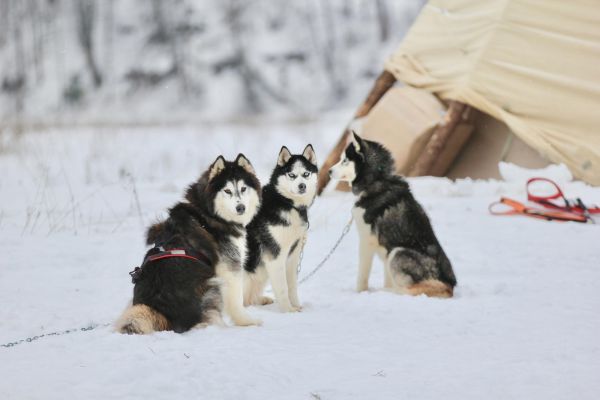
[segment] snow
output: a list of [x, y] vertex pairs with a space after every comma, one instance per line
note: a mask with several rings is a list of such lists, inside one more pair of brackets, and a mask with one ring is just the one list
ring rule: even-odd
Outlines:
[[[273, 306], [251, 307], [250, 312], [264, 321], [262, 328], [211, 327], [182, 334], [164, 332], [146, 336], [119, 335], [102, 325], [116, 320], [133, 292], [127, 273], [142, 260], [144, 228], [180, 198], [184, 189], [219, 153], [233, 159], [240, 151], [250, 158], [264, 183], [282, 144], [297, 152], [311, 141], [321, 161], [335, 142], [345, 115], [338, 115], [308, 124], [284, 125], [214, 125], [146, 128], [54, 130], [1, 137], [0, 226], [0, 344], [40, 334], [100, 324], [95, 330], [45, 338], [8, 348], [0, 347], [0, 398], [5, 399], [123, 398], [290, 399], [481, 399], [571, 399], [597, 399], [600, 388], [600, 318], [599, 225], [549, 222], [521, 217], [495, 217], [488, 214], [487, 205], [502, 195], [525, 201], [524, 181], [532, 172], [505, 165], [507, 181], [484, 181], [417, 178], [409, 181], [430, 216], [435, 230], [453, 264], [459, 283], [453, 300], [400, 296], [382, 291], [383, 272], [376, 262], [368, 293], [355, 293], [357, 238], [354, 227], [322, 269], [299, 288], [304, 312], [284, 315]], [[305, 276], [325, 257], [351, 215], [352, 195], [328, 190], [310, 210], [311, 227], [300, 277]], [[560, 178], [560, 185], [569, 198], [579, 196], [586, 202], [600, 204], [600, 189]]]
[[545, 168], [537, 169], [528, 169], [506, 162], [499, 162], [499, 172], [504, 181], [517, 182], [524, 185], [528, 179], [533, 176], [552, 180], [558, 184], [561, 184], [569, 182], [573, 180], [573, 176], [567, 166], [563, 164], [551, 165]]

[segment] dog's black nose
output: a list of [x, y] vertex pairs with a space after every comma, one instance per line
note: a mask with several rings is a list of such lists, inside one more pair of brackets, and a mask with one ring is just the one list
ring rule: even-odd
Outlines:
[[300, 183], [298, 186], [300, 193], [304, 193], [306, 190], [306, 185], [304, 183]]
[[239, 215], [243, 214], [245, 210], [245, 206], [243, 204], [239, 204], [236, 206], [236, 210]]

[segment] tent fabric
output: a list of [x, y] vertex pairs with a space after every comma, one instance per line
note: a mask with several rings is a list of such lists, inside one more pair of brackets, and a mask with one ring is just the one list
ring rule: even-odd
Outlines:
[[375, 140], [385, 145], [387, 149], [391, 151], [395, 161], [395, 166], [398, 173], [406, 176], [429, 140], [434, 130], [442, 118], [446, 108], [434, 95], [427, 91], [412, 88], [408, 86], [390, 88], [373, 108], [366, 117], [360, 131], [361, 136], [370, 140]]
[[451, 99], [464, 102], [506, 123], [519, 138], [553, 162], [566, 164], [576, 177], [595, 185], [600, 185], [600, 7], [597, 0], [566, 1], [562, 0], [430, 0], [425, 7], [395, 54], [390, 57], [385, 66], [398, 80], [414, 87], [426, 89], [444, 99]]

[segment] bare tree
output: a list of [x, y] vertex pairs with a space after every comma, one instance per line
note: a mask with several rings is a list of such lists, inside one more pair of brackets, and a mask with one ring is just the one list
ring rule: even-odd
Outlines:
[[329, 79], [334, 100], [336, 102], [344, 98], [346, 94], [346, 88], [343, 81], [338, 73], [337, 62], [337, 54], [338, 52], [336, 38], [334, 27], [335, 27], [335, 20], [331, 4], [328, 0], [320, 2], [322, 9], [323, 21], [325, 36], [324, 41], [324, 45], [322, 49], [322, 55], [325, 71]]
[[27, 9], [27, 19], [29, 19], [30, 26], [29, 39], [31, 40], [29, 49], [32, 57], [34, 77], [36, 82], [40, 82], [42, 73], [41, 71], [39, 51], [37, 42], [38, 32], [40, 28], [40, 22], [38, 12], [38, 5], [36, 4], [36, 0], [28, 0], [26, 5]]
[[165, 73], [165, 77], [174, 75], [178, 78], [182, 95], [187, 98], [189, 92], [189, 81], [185, 67], [185, 53], [181, 48], [183, 39], [176, 37], [175, 26], [172, 14], [164, 9], [165, 2], [161, 0], [152, 0], [152, 9], [153, 21], [155, 26], [155, 30], [151, 38], [151, 42], [167, 44], [171, 56], [172, 64], [170, 70]]
[[22, 131], [22, 117], [24, 106], [25, 88], [27, 83], [25, 46], [23, 38], [22, 29], [20, 21], [24, 20], [25, 12], [22, 7], [22, 3], [15, 0], [11, 0], [7, 8], [9, 12], [9, 20], [13, 35], [14, 62], [13, 67], [14, 69], [12, 74], [5, 75], [2, 81], [2, 90], [14, 97], [14, 108], [13, 112], [15, 121], [15, 129], [18, 134]]
[[153, 21], [155, 25], [155, 31], [151, 39], [156, 42], [167, 42], [169, 38], [169, 31], [168, 31], [163, 8], [163, 0], [152, 0], [152, 11]]
[[8, 31], [9, 22], [10, 0], [0, 0], [0, 48], [8, 41], [9, 29]]
[[79, 43], [84, 54], [87, 65], [92, 77], [93, 82], [95, 87], [101, 87], [103, 79], [94, 56], [94, 43], [93, 38], [95, 19], [96, 9], [94, 0], [76, 0], [76, 6], [78, 37]]
[[389, 11], [387, 5], [386, 0], [376, 0], [375, 2], [379, 31], [379, 42], [385, 42], [389, 39], [390, 33], [390, 26]]
[[[66, 14], [64, 4], [58, 1], [54, 1], [48, 4], [49, 20], [49, 30], [53, 32], [54, 40], [51, 44], [53, 45], [52, 49], [48, 51], [52, 56], [55, 69], [55, 74], [52, 78], [59, 82], [60, 82], [60, 87], [64, 89], [68, 81], [66, 70], [66, 56], [65, 52], [60, 50], [65, 48], [65, 44], [67, 39], [64, 27], [65, 25]], [[58, 106], [60, 111], [62, 110], [62, 106], [59, 102]]]
[[114, 0], [105, 0], [104, 3], [103, 32], [104, 63], [103, 64], [104, 75], [110, 78], [112, 72], [111, 68], [112, 64], [114, 48], [113, 47], [114, 23]]
[[248, 40], [244, 41], [242, 38], [248, 38], [248, 31], [245, 26], [243, 16], [246, 9], [254, 4], [248, 1], [234, 0], [229, 0], [225, 9], [225, 19], [229, 29], [233, 53], [230, 58], [220, 63], [221, 67], [217, 66], [216, 69], [223, 69], [220, 67], [230, 68], [236, 70], [241, 78], [245, 101], [246, 105], [251, 112], [260, 112], [263, 107], [261, 100], [260, 91], [280, 103], [289, 106], [294, 105], [292, 101], [284, 94], [278, 91], [269, 84], [257, 70], [251, 66], [247, 53], [248, 45]]
[[242, 16], [244, 9], [248, 4], [238, 0], [228, 0], [225, 11], [226, 21], [230, 31], [231, 42], [233, 46], [233, 53], [232, 60], [236, 67], [241, 79], [244, 92], [245, 101], [251, 112], [258, 112], [262, 108], [260, 102], [258, 93], [256, 89], [248, 63], [245, 46], [242, 42], [243, 28]]

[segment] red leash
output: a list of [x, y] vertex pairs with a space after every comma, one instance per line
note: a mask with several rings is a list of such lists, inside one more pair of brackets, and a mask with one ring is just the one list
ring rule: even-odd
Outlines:
[[[536, 177], [528, 180], [526, 186], [528, 200], [539, 204], [547, 208], [556, 209], [576, 213], [581, 215], [585, 215], [589, 218], [591, 214], [600, 214], [600, 207], [596, 206], [586, 206], [579, 197], [574, 200], [568, 200], [564, 195], [561, 189], [556, 183], [549, 179]], [[534, 195], [530, 189], [531, 184], [537, 182], [542, 182], [547, 185], [550, 185], [551, 189], [556, 191], [555, 193], [550, 195]], [[557, 204], [551, 201], [552, 200], [562, 199], [564, 205]]]
[[[517, 215], [519, 214], [531, 217], [550, 221], [554, 220], [559, 221], [570, 221], [583, 223], [590, 222], [594, 222], [590, 214], [600, 214], [600, 207], [594, 206], [586, 206], [580, 198], [573, 200], [567, 200], [559, 186], [551, 180], [546, 178], [535, 177], [528, 180], [526, 186], [527, 196], [528, 200], [545, 208], [535, 208], [529, 207], [515, 200], [503, 197], [497, 202], [492, 203], [489, 207], [490, 213], [494, 215]], [[532, 188], [535, 183], [543, 183], [551, 194], [532, 194]], [[565, 204], [556, 203], [556, 200], [561, 200]]]

